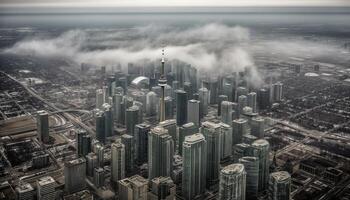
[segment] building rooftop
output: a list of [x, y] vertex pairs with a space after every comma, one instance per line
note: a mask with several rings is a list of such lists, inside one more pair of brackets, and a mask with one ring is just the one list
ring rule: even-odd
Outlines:
[[50, 176], [44, 176], [46, 177], [42, 177], [38, 180], [38, 184], [42, 186], [43, 185], [45, 185], [55, 183], [55, 180]]
[[185, 141], [183, 142], [188, 143], [193, 143], [199, 141], [205, 140], [205, 137], [202, 135], [204, 134], [198, 133], [191, 135], [185, 137]]
[[271, 176], [278, 182], [282, 182], [289, 181], [291, 177], [289, 173], [286, 171], [277, 171], [279, 172], [274, 172], [269, 175]]
[[270, 143], [266, 140], [264, 139], [257, 139], [259, 140], [255, 140], [252, 144], [254, 146], [268, 146], [269, 144]]
[[245, 165], [241, 164], [235, 163], [237, 164], [232, 164], [227, 166], [223, 168], [221, 172], [228, 175], [237, 174], [243, 173], [244, 171], [244, 166]]

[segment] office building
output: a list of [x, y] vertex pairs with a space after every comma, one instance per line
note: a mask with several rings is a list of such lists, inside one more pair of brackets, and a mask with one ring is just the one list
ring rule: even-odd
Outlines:
[[245, 119], [237, 119], [232, 121], [232, 126], [233, 142], [231, 143], [235, 144], [242, 143], [243, 134], [244, 135], [248, 134], [248, 121]]
[[238, 101], [237, 99], [238, 107], [238, 114], [236, 115], [241, 116], [239, 115], [243, 114], [243, 110], [245, 106], [246, 108], [247, 104], [247, 96], [243, 95], [239, 96], [238, 97]]
[[260, 139], [262, 139], [264, 138], [265, 130], [265, 119], [262, 117], [254, 117], [256, 118], [252, 118], [250, 126], [251, 128], [251, 134], [255, 136]]
[[170, 177], [173, 169], [172, 163], [174, 151], [174, 143], [171, 136], [168, 134], [168, 130], [160, 126], [151, 129], [149, 134], [148, 141], [148, 171], [149, 169], [148, 177], [150, 180], [156, 177], [162, 176], [166, 177]]
[[71, 160], [66, 162], [64, 167], [65, 187], [65, 192], [69, 194], [71, 194], [82, 190], [85, 189], [86, 185], [85, 181], [86, 175], [86, 160], [83, 158], [79, 158], [77, 159]]
[[283, 88], [283, 84], [280, 82], [276, 82], [278, 83], [273, 84], [273, 101], [275, 102], [279, 102], [281, 101], [283, 97], [282, 96], [283, 92], [282, 94], [283, 90], [282, 92]]
[[164, 100], [165, 106], [165, 120], [172, 119], [174, 118], [173, 100], [172, 97], [168, 96], [166, 96]]
[[185, 91], [181, 90], [177, 90], [175, 91], [176, 97], [176, 121], [178, 126], [181, 126], [187, 122], [187, 94]]
[[206, 140], [207, 144], [207, 162], [206, 166], [207, 176], [206, 175], [207, 181], [207, 187], [210, 188], [218, 183], [219, 179], [220, 161], [220, 145], [221, 147], [220, 140], [220, 125], [212, 122], [206, 121], [207, 122], [203, 122], [200, 131], [204, 136]]
[[130, 106], [132, 107], [127, 108], [125, 114], [125, 121], [127, 134], [134, 136], [135, 125], [139, 123], [139, 115], [138, 117], [139, 111], [139, 107], [135, 106]]
[[104, 165], [104, 153], [105, 149], [103, 145], [101, 144], [97, 144], [96, 147], [96, 151], [98, 162], [98, 166], [103, 167]]
[[239, 159], [239, 163], [243, 164], [246, 172], [246, 199], [249, 200], [255, 200], [257, 199], [258, 191], [259, 170], [259, 160], [257, 159], [259, 158], [246, 156]]
[[228, 97], [225, 95], [219, 95], [218, 100], [218, 108], [217, 112], [218, 110], [217, 115], [220, 116], [221, 116], [221, 103], [224, 101], [228, 101]]
[[76, 134], [77, 134], [77, 140], [76, 138], [77, 144], [77, 152], [78, 156], [85, 156], [89, 153], [91, 152], [91, 137], [85, 130], [79, 129], [81, 130], [78, 130]]
[[183, 147], [182, 151], [183, 155], [183, 161], [182, 184], [182, 195], [184, 199], [189, 200], [193, 199], [198, 198], [205, 192], [206, 182], [206, 160], [207, 152], [206, 145], [207, 147], [206, 141], [203, 135], [198, 133], [185, 137], [185, 141], [183, 143]]
[[259, 139], [259, 140], [254, 141], [251, 146], [253, 147], [253, 156], [258, 158], [259, 160], [259, 192], [267, 189], [269, 178], [269, 149], [270, 147], [269, 142], [263, 139]]
[[238, 97], [242, 95], [246, 96], [248, 93], [248, 92], [247, 88], [243, 87], [238, 87], [236, 90], [236, 99], [234, 100], [238, 101]]
[[96, 107], [97, 109], [101, 109], [103, 104], [105, 103], [104, 98], [104, 94], [102, 89], [97, 89], [96, 92]]
[[35, 169], [39, 169], [45, 167], [47, 167], [50, 163], [50, 161], [49, 154], [44, 151], [36, 151], [38, 152], [33, 152], [32, 155], [32, 167]]
[[231, 101], [231, 103], [234, 99], [233, 98], [233, 85], [229, 83], [224, 83], [223, 86], [223, 93], [226, 97], [227, 95], [227, 101]]
[[238, 163], [240, 158], [247, 156], [251, 156], [252, 154], [252, 148], [250, 144], [242, 143], [238, 143], [240, 144], [235, 144], [233, 147], [233, 162]]
[[221, 101], [221, 122], [222, 122], [229, 125], [230, 126], [232, 126], [232, 102], [227, 101], [223, 101], [222, 103]]
[[94, 174], [93, 179], [95, 187], [99, 188], [104, 186], [105, 184], [105, 172], [103, 168], [99, 167], [94, 169]]
[[174, 143], [174, 149], [177, 144], [177, 131], [176, 120], [174, 119], [170, 119], [163, 121], [159, 123], [159, 127], [160, 126], [167, 130], [169, 135], [171, 136]]
[[106, 139], [105, 130], [105, 116], [103, 111], [98, 110], [95, 115], [96, 131], [96, 137], [98, 141], [104, 144]]
[[30, 185], [32, 184], [22, 182], [17, 186], [15, 190], [16, 196], [16, 200], [34, 200], [34, 188]]
[[278, 171], [280, 172], [275, 172], [270, 174], [269, 183], [268, 194], [269, 200], [290, 200], [291, 198], [291, 177], [289, 173], [285, 171]]
[[89, 153], [86, 157], [87, 166], [86, 169], [86, 175], [92, 177], [93, 177], [94, 173], [94, 169], [99, 166], [98, 161], [97, 155], [94, 153], [93, 152]]
[[103, 112], [104, 110], [105, 127], [105, 136], [108, 137], [113, 135], [114, 129], [113, 113], [111, 105], [107, 103], [104, 103], [102, 106]]
[[123, 111], [122, 110], [123, 94], [121, 93], [115, 92], [115, 94], [113, 96], [113, 113], [114, 119], [116, 123], [120, 124], [122, 123], [121, 119], [122, 121], [122, 114], [125, 114], [121, 112]]
[[173, 181], [170, 177], [155, 177], [157, 178], [152, 179], [149, 185], [150, 189], [149, 187], [150, 191], [148, 193], [148, 200], [175, 200], [176, 190], [176, 186]]
[[134, 137], [130, 135], [126, 134], [123, 134], [121, 137], [121, 142], [124, 146], [125, 150], [125, 169], [127, 173], [132, 172], [134, 169], [134, 161], [135, 157], [134, 156], [135, 152], [134, 147]]
[[155, 116], [157, 114], [157, 110], [159, 98], [155, 92], [151, 91], [147, 93], [146, 98], [146, 115], [149, 116]]
[[118, 183], [119, 195], [119, 199], [122, 200], [147, 200], [148, 190], [148, 180], [138, 175], [134, 175], [134, 176], [120, 180]]
[[258, 103], [259, 109], [264, 110], [262, 109], [267, 109], [270, 105], [270, 91], [264, 88], [263, 88], [259, 90], [257, 96]]
[[43, 143], [47, 143], [50, 141], [49, 130], [49, 117], [47, 112], [43, 110], [41, 110], [37, 112], [37, 129], [38, 137], [39, 141]]
[[198, 128], [194, 123], [190, 122], [190, 123], [185, 124], [180, 127], [179, 130], [179, 140], [178, 149], [179, 155], [182, 155], [182, 146], [186, 136], [192, 135], [193, 134], [198, 133]]
[[56, 193], [55, 191], [56, 183], [54, 179], [50, 176], [46, 176], [39, 178], [36, 183], [37, 185], [37, 199], [40, 200], [55, 200]]
[[257, 94], [254, 92], [252, 92], [248, 94], [247, 97], [247, 107], [248, 105], [251, 109], [252, 107], [252, 112], [255, 113], [257, 112]]
[[118, 140], [115, 141], [117, 142], [112, 143], [111, 148], [111, 181], [115, 183], [116, 183], [120, 180], [125, 178], [125, 146], [122, 144], [120, 139]]
[[188, 101], [187, 110], [187, 122], [193, 122], [198, 128], [200, 124], [200, 117], [199, 113], [200, 101], [192, 99]]
[[219, 122], [220, 128], [220, 145], [221, 143], [220, 150], [220, 160], [222, 161], [229, 160], [232, 154], [232, 127], [226, 124], [221, 122], [220, 124]]
[[200, 105], [200, 116], [201, 120], [205, 115], [209, 114], [208, 113], [209, 96], [209, 92], [207, 88], [203, 87], [198, 90]]
[[141, 123], [143, 124], [137, 124], [135, 127], [135, 133], [134, 131], [135, 139], [135, 154], [136, 162], [139, 166], [140, 165], [144, 163], [147, 162], [148, 154], [148, 134], [150, 130], [150, 125], [145, 123]]
[[240, 164], [232, 164], [223, 168], [220, 173], [219, 194], [219, 199], [222, 200], [245, 200], [246, 188], [246, 174], [245, 170], [244, 165]]

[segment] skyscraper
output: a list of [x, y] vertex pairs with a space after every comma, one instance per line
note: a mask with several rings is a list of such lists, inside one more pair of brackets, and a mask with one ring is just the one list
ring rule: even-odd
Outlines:
[[103, 104], [104, 104], [104, 94], [102, 89], [97, 89], [96, 92], [96, 107], [97, 109], [101, 109]]
[[257, 138], [262, 139], [264, 138], [265, 128], [265, 119], [262, 117], [254, 117], [256, 118], [252, 118], [251, 123], [251, 134], [257, 137]]
[[243, 95], [239, 96], [238, 97], [238, 101], [237, 99], [238, 105], [238, 113], [239, 111], [238, 116], [240, 116], [243, 112], [243, 108], [247, 106], [247, 96]]
[[132, 136], [134, 136], [135, 125], [139, 123], [139, 115], [138, 117], [139, 111], [139, 107], [135, 106], [130, 106], [132, 107], [127, 108], [125, 114], [125, 121], [127, 133], [128, 134]]
[[87, 176], [93, 177], [94, 173], [94, 169], [99, 166], [98, 161], [97, 155], [96, 154], [91, 152], [92, 153], [89, 153], [86, 157], [87, 166], [86, 167], [86, 172]]
[[248, 134], [248, 121], [245, 119], [237, 119], [232, 121], [232, 126], [233, 140], [233, 144], [235, 144], [242, 143], [242, 139], [243, 135]]
[[259, 191], [263, 191], [263, 190], [267, 189], [267, 187], [269, 179], [269, 145], [270, 147], [269, 142], [263, 139], [259, 139], [259, 140], [254, 141], [251, 146], [253, 147], [253, 156], [258, 158], [259, 160]]
[[169, 135], [171, 136], [174, 143], [174, 148], [175, 148], [177, 141], [177, 131], [176, 120], [174, 119], [170, 119], [163, 121], [159, 123], [159, 127], [160, 126], [166, 129], [167, 130]]
[[182, 196], [186, 199], [191, 200], [200, 197], [204, 193], [206, 185], [206, 158], [207, 154], [206, 145], [207, 147], [206, 141], [203, 135], [199, 133], [188, 136], [186, 136], [183, 145], [182, 154], [183, 152], [183, 161], [182, 184]]
[[156, 115], [156, 111], [158, 104], [158, 97], [156, 93], [152, 91], [151, 91], [147, 93], [146, 98], [146, 112], [147, 116], [152, 116]]
[[84, 130], [81, 129], [77, 131], [77, 152], [78, 156], [85, 156], [89, 153], [91, 152], [91, 136]]
[[148, 190], [148, 180], [138, 175], [134, 175], [134, 176], [120, 180], [118, 183], [119, 195], [119, 199], [122, 200], [147, 200]]
[[274, 102], [278, 102], [282, 100], [283, 84], [280, 82], [276, 82], [278, 83], [273, 84], [273, 98]]
[[95, 168], [94, 170], [94, 174], [93, 178], [94, 184], [97, 188], [103, 187], [105, 184], [105, 172], [103, 168], [99, 167], [100, 168]]
[[125, 169], [127, 173], [132, 172], [134, 169], [134, 161], [135, 157], [134, 156], [134, 137], [130, 135], [126, 134], [123, 134], [121, 137], [121, 141], [125, 148]]
[[207, 88], [203, 87], [198, 90], [200, 105], [200, 118], [203, 118], [208, 112], [209, 96], [209, 92]]
[[268, 90], [264, 88], [263, 88], [259, 90], [257, 96], [258, 103], [259, 109], [265, 109], [269, 107], [270, 105], [270, 94], [269, 90]]
[[105, 135], [106, 137], [114, 135], [113, 134], [114, 128], [113, 113], [111, 105], [107, 103], [104, 103], [102, 106], [104, 112], [105, 122]]
[[221, 116], [221, 103], [224, 101], [228, 101], [228, 97], [225, 95], [219, 95], [218, 100], [218, 108], [217, 112], [218, 110], [217, 115], [220, 116]]
[[179, 130], [179, 147], [178, 151], [181, 156], [182, 154], [182, 146], [186, 136], [192, 135], [193, 134], [198, 133], [198, 128], [194, 123], [190, 122], [190, 123], [185, 124], [180, 127]]
[[221, 122], [220, 124], [219, 122], [220, 128], [220, 145], [221, 143], [220, 150], [220, 160], [223, 161], [229, 159], [231, 159], [230, 158], [232, 154], [232, 130], [231, 126]]
[[254, 92], [252, 92], [248, 94], [247, 97], [248, 104], [247, 105], [252, 108], [253, 113], [256, 113], [257, 111], [257, 94]]
[[56, 183], [54, 179], [50, 176], [44, 176], [37, 180], [37, 199], [40, 200], [55, 200], [55, 195], [56, 195], [55, 191]]
[[246, 199], [249, 200], [256, 200], [257, 198], [258, 193], [259, 173], [259, 162], [258, 158], [254, 157], [247, 157], [247, 156], [239, 159], [239, 163], [243, 164], [245, 168], [246, 174]]
[[175, 91], [176, 97], [176, 121], [178, 126], [181, 126], [187, 122], [187, 94], [185, 91], [181, 90], [177, 90]]
[[220, 168], [219, 164], [220, 160], [220, 125], [212, 122], [206, 121], [207, 122], [203, 122], [201, 127], [200, 132], [204, 135], [207, 142], [207, 157], [206, 161], [207, 161], [206, 167], [207, 174], [206, 179], [207, 177], [207, 187], [209, 188], [217, 184], [219, 180], [219, 172]]
[[227, 101], [223, 101], [222, 103], [221, 101], [221, 120], [222, 122], [231, 126], [232, 126], [232, 102]]
[[115, 183], [124, 178], [125, 178], [125, 148], [120, 139], [118, 140], [115, 141], [117, 142], [112, 143], [111, 148], [111, 181], [113, 181]]
[[233, 147], [233, 160], [235, 163], [239, 162], [239, 159], [243, 157], [252, 155], [252, 149], [251, 145], [244, 143], [238, 143], [240, 144], [235, 144]]
[[70, 194], [73, 193], [83, 190], [86, 186], [85, 180], [86, 176], [86, 160], [83, 158], [80, 158], [72, 160], [66, 162], [64, 167], [65, 187], [65, 191]]
[[200, 105], [200, 101], [192, 99], [188, 101], [187, 110], [187, 122], [192, 122], [198, 127], [199, 127], [200, 121], [199, 109]]
[[119, 93], [115, 93], [117, 94], [114, 94], [113, 99], [113, 103], [114, 119], [118, 124], [122, 124], [122, 116], [124, 113], [123, 114], [122, 110], [123, 94]]
[[268, 192], [269, 200], [288, 200], [292, 197], [290, 196], [291, 190], [291, 177], [289, 173], [285, 171], [278, 171], [280, 172], [275, 172], [270, 174], [269, 183], [269, 190]]
[[144, 163], [147, 162], [148, 150], [148, 134], [150, 130], [150, 125], [145, 123], [141, 123], [143, 124], [137, 124], [135, 127], [135, 144], [136, 142], [135, 148], [136, 146], [135, 155], [136, 161], [139, 165]]
[[148, 141], [148, 167], [149, 173], [148, 177], [150, 180], [156, 177], [162, 176], [166, 177], [170, 177], [173, 169], [172, 164], [173, 157], [174, 151], [174, 143], [171, 136], [170, 136], [165, 128], [159, 126], [152, 129], [149, 134]]
[[223, 168], [220, 173], [219, 194], [219, 199], [222, 200], [245, 200], [246, 188], [246, 173], [244, 167], [244, 165], [240, 164], [232, 164]]
[[176, 186], [170, 177], [157, 177], [153, 179], [152, 179], [149, 185], [150, 189], [150, 190], [148, 193], [148, 200], [175, 200], [176, 188]]
[[16, 200], [34, 200], [34, 188], [28, 183], [24, 183], [22, 182], [17, 186], [15, 190], [16, 194]]
[[38, 139], [43, 143], [48, 143], [49, 141], [49, 119], [47, 111], [41, 110], [37, 112], [37, 125]]
[[103, 112], [99, 110], [98, 110], [95, 115], [96, 131], [96, 137], [98, 141], [104, 144], [106, 139], [105, 130], [105, 116]]

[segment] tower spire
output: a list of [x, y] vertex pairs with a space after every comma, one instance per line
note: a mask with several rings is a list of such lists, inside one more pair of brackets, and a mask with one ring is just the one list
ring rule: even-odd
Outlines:
[[161, 67], [161, 73], [159, 81], [158, 79], [158, 84], [161, 88], [162, 92], [160, 104], [160, 122], [165, 120], [165, 86], [167, 85], [167, 81], [165, 76], [164, 67], [165, 62], [164, 53], [164, 46], [162, 49]]

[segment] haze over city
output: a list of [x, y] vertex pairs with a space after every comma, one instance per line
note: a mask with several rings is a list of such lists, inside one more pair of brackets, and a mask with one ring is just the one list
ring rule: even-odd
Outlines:
[[46, 199], [108, 199], [173, 200], [177, 199], [260, 200], [350, 200], [350, 3], [346, 0], [263, 0], [259, 1], [197, 0], [184, 1], [166, 0], [120, 0], [116, 1], [68, 0], [2, 0], [0, 7], [0, 200]]

